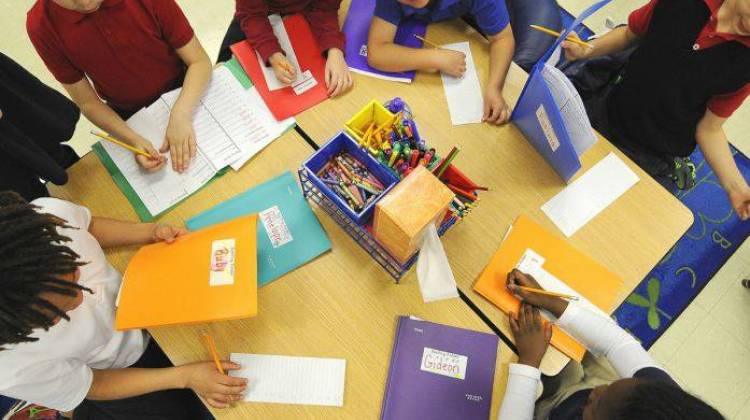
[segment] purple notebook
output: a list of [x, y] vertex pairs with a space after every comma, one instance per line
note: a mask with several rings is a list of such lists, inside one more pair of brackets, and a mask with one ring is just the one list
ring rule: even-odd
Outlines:
[[[388, 72], [380, 71], [369, 66], [367, 62], [367, 43], [370, 25], [374, 12], [375, 0], [352, 0], [342, 30], [346, 38], [346, 59], [351, 71], [383, 79], [410, 83], [415, 78], [415, 71], [403, 72]], [[396, 44], [414, 48], [421, 48], [423, 42], [412, 35], [424, 36], [426, 32], [427, 22], [415, 19], [406, 19], [399, 24], [394, 40]]]
[[405, 316], [399, 318], [383, 403], [381, 416], [382, 420], [443, 419], [488, 419], [490, 414], [498, 343], [498, 337], [493, 334], [483, 333], [419, 320]]

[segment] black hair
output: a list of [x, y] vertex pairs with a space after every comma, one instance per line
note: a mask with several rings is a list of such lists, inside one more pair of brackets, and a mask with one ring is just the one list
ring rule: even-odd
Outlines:
[[79, 255], [63, 244], [72, 240], [58, 233], [58, 228], [70, 228], [66, 221], [53, 215], [38, 212], [39, 208], [27, 202], [15, 192], [3, 191], [0, 195], [0, 346], [38, 340], [29, 336], [34, 328], [48, 329], [54, 325], [54, 320], [59, 317], [69, 320], [69, 315], [39, 295], [45, 291], [75, 297], [79, 290], [91, 290], [73, 282], [58, 278], [73, 272], [84, 263], [78, 261]]
[[672, 384], [666, 382], [653, 380], [646, 380], [638, 384], [622, 401], [611, 415], [612, 420], [724, 420], [723, 416], [715, 409], [697, 397]]

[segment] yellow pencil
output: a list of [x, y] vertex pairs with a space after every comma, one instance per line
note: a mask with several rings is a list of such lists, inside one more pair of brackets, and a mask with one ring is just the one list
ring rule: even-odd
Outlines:
[[102, 139], [110, 142], [125, 148], [133, 152], [144, 156], [149, 158], [153, 158], [150, 154], [143, 150], [130, 145], [123, 142], [105, 133], [92, 130], [91, 129], [90, 133]]
[[[531, 24], [530, 27], [536, 30], [547, 34], [552, 36], [559, 37], [562, 33], [547, 28], [542, 26]], [[590, 44], [579, 39], [576, 35], [573, 35], [574, 32], [571, 32], [566, 39], [566, 40], [580, 45], [590, 49], [594, 47]]]
[[437, 49], [441, 49], [441, 47], [435, 43], [431, 41], [430, 41], [423, 37], [419, 35], [415, 34], [412, 35], [426, 44], [432, 47]]
[[526, 291], [535, 293], [543, 295], [558, 297], [567, 299], [572, 300], [579, 300], [578, 296], [575, 296], [554, 292], [544, 290], [531, 287], [523, 286], [517, 286], [521, 289]]
[[215, 346], [215, 344], [211, 336], [204, 332], [203, 335], [210, 353], [215, 364], [217, 368], [221, 374], [225, 374], [225, 372], [221, 365]]

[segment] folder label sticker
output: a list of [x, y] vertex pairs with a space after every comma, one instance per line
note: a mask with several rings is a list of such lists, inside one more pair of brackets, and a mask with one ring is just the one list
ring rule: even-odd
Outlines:
[[428, 347], [424, 347], [420, 369], [423, 371], [461, 380], [465, 379], [468, 357], [462, 355], [435, 349]]
[[230, 285], [234, 284], [235, 270], [235, 255], [236, 248], [235, 239], [222, 239], [220, 240], [214, 240], [212, 244], [211, 259], [209, 281], [209, 286], [217, 286]]
[[546, 139], [549, 144], [553, 153], [560, 147], [560, 142], [556, 135], [546, 111], [543, 104], [541, 103], [536, 112], [537, 118]]
[[317, 85], [317, 81], [313, 76], [310, 70], [305, 70], [292, 85], [292, 88], [296, 95], [300, 95]]
[[293, 238], [278, 206], [276, 205], [259, 213], [259, 217], [264, 227], [273, 248], [278, 248], [292, 241]]

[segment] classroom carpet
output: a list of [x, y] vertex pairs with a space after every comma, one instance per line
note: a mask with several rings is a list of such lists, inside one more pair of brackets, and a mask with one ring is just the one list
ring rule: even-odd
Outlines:
[[[694, 214], [694, 223], [660, 262], [641, 282], [635, 290], [613, 314], [617, 323], [635, 336], [648, 350], [654, 343], [681, 314], [722, 266], [727, 261], [750, 234], [750, 223], [739, 220], [716, 176], [706, 162], [700, 150], [696, 149], [691, 158], [696, 166], [697, 176], [695, 187], [687, 191], [671, 191]], [[750, 159], [733, 147], [732, 152], [739, 168], [745, 179], [750, 179]]]

